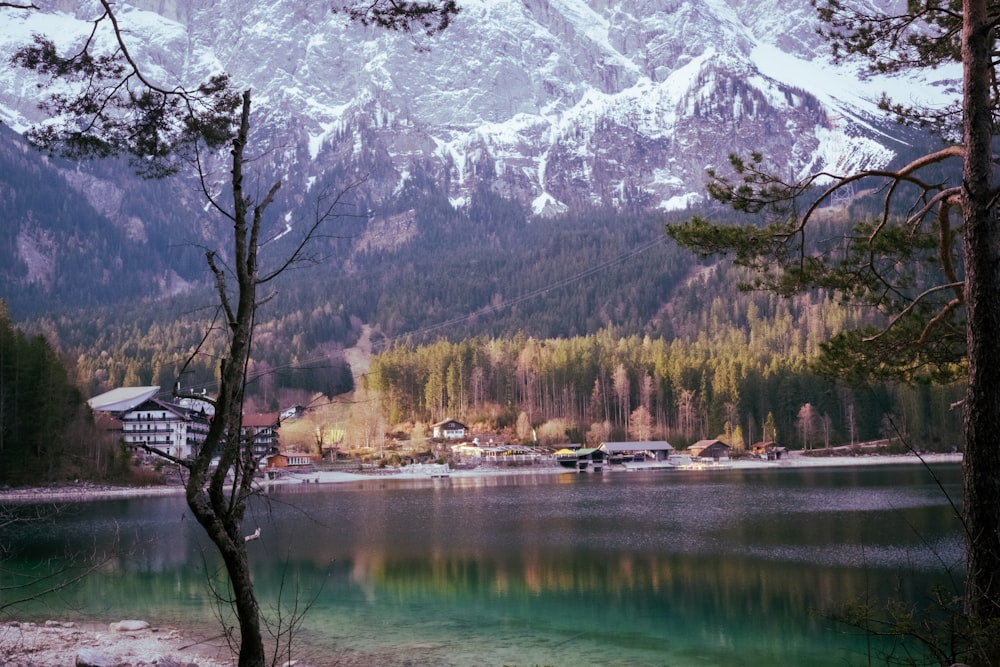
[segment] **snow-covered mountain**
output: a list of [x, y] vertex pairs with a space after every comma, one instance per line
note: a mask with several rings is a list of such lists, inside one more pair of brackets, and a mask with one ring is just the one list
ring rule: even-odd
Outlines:
[[[934, 80], [862, 78], [851, 65], [832, 66], [816, 30], [818, 20], [808, 0], [466, 0], [453, 26], [438, 36], [396, 34], [352, 24], [326, 2], [303, 0], [142, 0], [119, 3], [119, 18], [139, 59], [160, 80], [191, 83], [223, 69], [254, 92], [258, 127], [266, 129], [278, 171], [312, 183], [327, 171], [354, 161], [371, 174], [374, 198], [390, 196], [416, 170], [435, 179], [457, 206], [483, 184], [546, 215], [582, 205], [637, 205], [677, 209], [703, 197], [705, 167], [723, 164], [731, 151], [762, 151], [773, 165], [796, 176], [823, 169], [836, 172], [887, 165], [905, 146], [874, 104], [884, 91], [935, 100], [956, 95], [955, 72], [933, 71]], [[67, 46], [88, 33], [96, 2], [42, 2], [42, 11], [0, 10], [0, 51], [6, 58], [34, 32], [45, 32]], [[9, 66], [0, 71], [0, 120], [17, 131], [39, 120], [37, 81]]]

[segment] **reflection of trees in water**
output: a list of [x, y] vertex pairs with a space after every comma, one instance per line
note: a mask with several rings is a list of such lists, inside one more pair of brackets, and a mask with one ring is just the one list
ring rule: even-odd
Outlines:
[[105, 545], [82, 548], [75, 542], [51, 544], [52, 554], [45, 554], [33, 547], [30, 536], [51, 535], [60, 520], [64, 520], [73, 513], [73, 505], [14, 503], [0, 503], [0, 618], [9, 614], [21, 614], [33, 608], [47, 608], [52, 602], [70, 598], [87, 578], [114, 567], [114, 561], [123, 551], [120, 542], [116, 539]]
[[837, 567], [817, 567], [812, 563], [788, 563], [719, 555], [714, 557], [646, 554], [604, 555], [568, 553], [556, 558], [536, 553], [515, 561], [492, 559], [478, 555], [445, 557], [436, 555], [425, 559], [395, 559], [382, 554], [366, 554], [351, 562], [350, 580], [392, 600], [432, 595], [440, 599], [485, 598], [526, 599], [538, 604], [565, 605], [568, 600], [577, 600], [574, 613], [606, 615], [611, 605], [672, 614], [703, 614], [706, 607], [716, 609], [720, 615], [744, 618], [748, 612], [778, 617], [787, 615], [789, 609], [821, 610], [870, 592], [874, 581], [881, 581], [894, 593], [901, 586], [916, 596], [926, 590], [925, 584], [934, 574], [914, 572], [900, 575], [897, 569]]
[[[446, 620], [465, 613], [495, 619], [571, 618], [579, 628], [638, 625], [659, 638], [659, 624], [698, 636], [709, 627], [724, 633], [752, 622], [756, 631], [801, 636], [803, 628], [824, 625], [822, 611], [883, 586], [900, 598], [918, 599], [941, 572], [916, 552], [922, 539], [935, 545], [955, 533], [947, 508], [929, 501], [916, 470], [777, 471], [745, 474], [736, 470], [695, 476], [684, 473], [495, 477], [465, 483], [371, 481], [359, 485], [291, 487], [254, 501], [247, 527], [261, 527], [260, 539], [248, 544], [256, 587], [265, 605], [278, 598], [283, 586], [320, 595], [314, 614], [361, 613], [362, 607], [396, 622], [420, 609], [432, 608]], [[118, 539], [125, 550], [102, 575], [85, 581], [65, 603], [66, 608], [121, 615], [131, 610], [144, 617], [201, 619], [211, 625], [214, 602], [206, 587], [203, 542], [179, 497], [90, 503], [19, 543], [39, 560], [58, 558], [65, 544], [103, 548]], [[910, 571], [911, 562], [925, 570]]]
[[[167, 572], [201, 561], [201, 544], [192, 519], [184, 514], [183, 499], [178, 498], [133, 498], [126, 500], [84, 502], [60, 505], [55, 512], [41, 520], [0, 529], [0, 540], [11, 547], [6, 553], [9, 561], [22, 568], [37, 568], [46, 572], [61, 564], [84, 567], [94, 563], [99, 573], [121, 575], [136, 572]], [[43, 507], [23, 505], [27, 511], [43, 511]]]

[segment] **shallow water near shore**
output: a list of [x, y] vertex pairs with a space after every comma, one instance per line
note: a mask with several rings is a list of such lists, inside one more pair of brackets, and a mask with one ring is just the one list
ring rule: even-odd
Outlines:
[[[828, 620], [831, 607], [865, 596], [923, 599], [933, 583], [954, 587], [962, 571], [962, 541], [954, 511], [930, 474], [920, 466], [537, 475], [421, 480], [373, 480], [343, 484], [276, 487], [252, 507], [246, 532], [261, 528], [260, 539], [248, 544], [262, 607], [269, 612], [280, 606], [286, 620], [294, 605], [306, 612], [291, 655], [322, 665], [594, 665], [749, 666], [783, 664], [823, 666], [862, 664], [870, 643]], [[32, 526], [12, 536], [17, 568], [27, 568], [118, 545], [122, 551], [74, 591], [23, 613], [40, 617], [143, 618], [188, 629], [201, 636], [218, 634], [205, 571], [215, 571], [215, 559], [179, 496], [83, 502], [44, 526]], [[933, 467], [948, 493], [959, 497], [959, 465]]]

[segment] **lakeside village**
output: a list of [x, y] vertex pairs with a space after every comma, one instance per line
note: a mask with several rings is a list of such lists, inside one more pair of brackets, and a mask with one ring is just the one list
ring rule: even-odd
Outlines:
[[[319, 443], [310, 451], [282, 447], [279, 435], [280, 427], [302, 418], [306, 409], [299, 406], [276, 413], [243, 415], [243, 435], [252, 445], [261, 477], [271, 480], [288, 477], [308, 482], [310, 474], [322, 470], [380, 473], [399, 472], [403, 468], [433, 477], [446, 477], [453, 471], [495, 467], [559, 466], [576, 472], [644, 468], [699, 469], [729, 467], [733, 453], [729, 445], [717, 439], [702, 440], [679, 452], [666, 441], [605, 442], [593, 447], [570, 443], [553, 449], [502, 442], [492, 434], [474, 434], [462, 423], [451, 418], [432, 425], [433, 432], [417, 446], [402, 444], [394, 447], [392, 459], [377, 451], [342, 451], [339, 445], [325, 446]], [[206, 439], [212, 412], [211, 402], [186, 399], [174, 403], [157, 397], [161, 392], [158, 386], [117, 388], [88, 400], [97, 424], [115, 441], [123, 443], [137, 463], [162, 468], [164, 460], [149, 452], [151, 447], [177, 459], [192, 458]], [[775, 442], [758, 442], [740, 455], [760, 460], [778, 461], [788, 453]]]

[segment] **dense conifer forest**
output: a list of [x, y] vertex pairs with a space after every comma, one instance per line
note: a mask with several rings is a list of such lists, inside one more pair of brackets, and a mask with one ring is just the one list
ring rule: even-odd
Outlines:
[[[308, 388], [328, 394], [350, 390], [352, 382], [340, 363], [342, 350], [356, 343], [363, 324], [371, 324], [381, 347], [403, 339], [428, 342], [443, 337], [454, 340], [473, 335], [513, 336], [519, 332], [542, 338], [585, 335], [611, 325], [624, 332], [671, 336], [669, 319], [659, 316], [674, 285], [697, 266], [690, 254], [673, 246], [663, 235], [662, 215], [598, 211], [557, 220], [530, 219], [518, 205], [486, 192], [458, 211], [442, 198], [418, 192], [405, 194], [404, 201], [361, 220], [347, 218], [316, 252], [322, 261], [286, 276], [263, 308], [255, 340], [262, 386]], [[167, 299], [125, 299], [111, 306], [63, 310], [26, 319], [25, 326], [44, 335], [78, 363], [80, 379], [88, 395], [128, 383], [172, 385], [183, 362], [213, 324], [208, 290], [195, 288]], [[181, 383], [192, 387], [213, 381], [212, 340]]]
[[[830, 335], [878, 319], [877, 314], [844, 307], [834, 293], [816, 293], [789, 298], [739, 289], [749, 277], [724, 261], [707, 264], [665, 237], [664, 222], [689, 218], [691, 211], [592, 210], [552, 219], [532, 218], [518, 205], [484, 189], [463, 206], [454, 206], [417, 172], [391, 206], [376, 208], [359, 200], [358, 215], [344, 217], [316, 250], [317, 263], [285, 276], [260, 311], [250, 389], [255, 407], [274, 410], [303, 395], [339, 396], [362, 385], [378, 399], [389, 429], [452, 418], [550, 443], [584, 440], [666, 438], [679, 447], [701, 438], [722, 436], [741, 448], [767, 437], [788, 446], [809, 448], [904, 436], [917, 447], [950, 450], [958, 443], [959, 415], [948, 408], [961, 395], [961, 387], [883, 385], [858, 387], [818, 374], [813, 364]], [[87, 397], [120, 386], [155, 385], [214, 390], [214, 354], [221, 342], [210, 335], [182, 377], [181, 368], [215, 326], [210, 288], [196, 286], [169, 298], [130, 298], [126, 292], [111, 306], [65, 308], [25, 319], [18, 326], [43, 338], [67, 362], [76, 387]], [[367, 376], [348, 366], [343, 354], [370, 327], [376, 353]], [[836, 236], [839, 216], [831, 216], [823, 235]], [[713, 208], [700, 213], [724, 220], [730, 214]]]
[[76, 385], [72, 364], [66, 364], [49, 342], [42, 335], [28, 335], [11, 325], [5, 304], [0, 300], [0, 485], [34, 483], [55, 479], [123, 477], [122, 459], [117, 443], [107, 440], [94, 425], [80, 389]]
[[[736, 225], [754, 224], [754, 219], [711, 205], [688, 211], [651, 211], [639, 192], [620, 192], [618, 208], [579, 209], [555, 218], [533, 217], [519, 202], [483, 185], [462, 202], [450, 202], [429, 166], [412, 164], [401, 187], [388, 194], [364, 183], [351, 191], [341, 215], [315, 241], [308, 264], [283, 276], [259, 310], [249, 388], [254, 409], [276, 410], [309, 397], [333, 398], [361, 388], [378, 397], [387, 430], [452, 417], [493, 430], [508, 427], [523, 439], [544, 436], [547, 441], [658, 437], [682, 445], [701, 438], [723, 436], [739, 446], [771, 436], [791, 447], [812, 447], [905, 435], [915, 446], [949, 450], [958, 442], [960, 416], [949, 407], [961, 397], [961, 386], [879, 384], [859, 387], [818, 372], [815, 362], [831, 335], [882, 320], [880, 314], [845, 307], [835, 293], [816, 292], [789, 298], [740, 289], [751, 277], [724, 260], [702, 261], [666, 236], [663, 224], [699, 216]], [[0, 256], [14, 258], [0, 269], [0, 298], [8, 304], [12, 336], [47, 346], [83, 399], [120, 386], [152, 385], [213, 392], [221, 340], [204, 251], [218, 246], [218, 219], [179, 211], [201, 211], [197, 189], [176, 179], [141, 181], [112, 159], [82, 164], [39, 160], [8, 130], [0, 127], [0, 165], [9, 183], [0, 194], [0, 214], [19, 221], [0, 232]], [[833, 211], [816, 226], [816, 246], [844, 237], [848, 222], [877, 215], [882, 200], [859, 193], [849, 209]], [[337, 192], [362, 163], [373, 177], [392, 168], [386, 155], [368, 152], [324, 174], [311, 190]], [[303, 174], [289, 173], [277, 206], [289, 219], [308, 220], [311, 202], [293, 193]], [[284, 236], [284, 214], [270, 221], [263, 262], [287, 256], [295, 235]], [[368, 331], [375, 351], [370, 374], [349, 365], [344, 353], [356, 343]], [[13, 428], [9, 411], [3, 417], [5, 434]], [[15, 393], [4, 376], [5, 401]]]
[[[693, 338], [668, 340], [658, 337], [620, 334], [612, 328], [573, 338], [540, 339], [519, 335], [509, 338], [475, 338], [417, 346], [400, 344], [377, 356], [366, 380], [379, 396], [390, 423], [436, 420], [451, 414], [485, 430], [507, 426], [523, 440], [549, 445], [586, 441], [667, 439], [679, 449], [702, 438], [719, 437], [739, 451], [766, 439], [789, 447], [811, 449], [886, 439], [900, 451], [910, 446], [948, 452], [957, 447], [960, 419], [951, 405], [961, 397], [961, 386], [899, 385], [851, 386], [813, 371], [807, 353], [818, 349], [817, 333], [825, 329], [821, 319], [828, 302], [778, 305], [775, 321], [759, 320], [759, 310], [748, 298], [749, 326], [742, 329], [709, 313], [703, 320], [709, 326]], [[791, 325], [796, 316], [807, 322], [804, 329]], [[728, 310], [717, 297], [713, 304], [717, 310]]]

